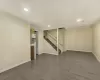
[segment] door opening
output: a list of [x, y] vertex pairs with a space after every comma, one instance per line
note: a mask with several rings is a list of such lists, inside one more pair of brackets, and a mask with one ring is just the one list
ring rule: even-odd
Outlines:
[[32, 28], [30, 31], [30, 36], [31, 48], [30, 47], [31, 51], [31, 55], [29, 56], [31, 56], [31, 60], [37, 59], [36, 58], [37, 53], [38, 55], [38, 32], [36, 31]]

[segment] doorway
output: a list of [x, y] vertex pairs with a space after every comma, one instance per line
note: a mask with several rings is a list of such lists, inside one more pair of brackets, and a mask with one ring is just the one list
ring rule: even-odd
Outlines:
[[56, 28], [58, 29], [53, 29], [45, 30], [43, 31], [44, 45], [45, 46], [46, 46], [44, 50], [45, 53], [54, 54], [54, 55], [58, 55], [64, 52], [64, 30], [66, 29], [62, 28]]
[[35, 60], [37, 55], [38, 55], [38, 31], [35, 31], [32, 27], [30, 30], [30, 44], [31, 44], [30, 48], [31, 46], [30, 50], [31, 48], [30, 52], [31, 50], [31, 55], [30, 56], [31, 60]]

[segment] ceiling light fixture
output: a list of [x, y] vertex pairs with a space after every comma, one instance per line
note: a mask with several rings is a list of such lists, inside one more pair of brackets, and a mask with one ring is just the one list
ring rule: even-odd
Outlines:
[[48, 27], [51, 27], [51, 25], [48, 25]]
[[84, 22], [84, 20], [80, 18], [75, 21], [79, 22]]
[[26, 8], [24, 8], [24, 11], [28, 12], [29, 10]]

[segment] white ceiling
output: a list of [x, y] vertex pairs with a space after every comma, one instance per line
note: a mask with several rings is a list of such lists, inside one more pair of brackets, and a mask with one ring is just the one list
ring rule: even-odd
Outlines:
[[[100, 18], [100, 0], [0, 0], [0, 9], [2, 9], [8, 12], [9, 12], [14, 15], [31, 22], [34, 25], [42, 28], [43, 29], [47, 29], [49, 24], [50, 26], [51, 24], [51, 28], [62, 27], [76, 27], [82, 25], [88, 25], [95, 21], [96, 20]], [[84, 22], [82, 23], [77, 23], [76, 20], [77, 19], [80, 18], [84, 19]], [[24, 9], [24, 8], [28, 8], [29, 10], [29, 12], [25, 12]]]

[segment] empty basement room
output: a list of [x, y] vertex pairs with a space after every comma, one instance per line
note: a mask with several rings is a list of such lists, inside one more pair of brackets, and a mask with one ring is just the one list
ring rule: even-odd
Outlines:
[[100, 10], [99, 12], [100, 6], [100, 1], [98, 0], [0, 0], [0, 80], [100, 80]]

